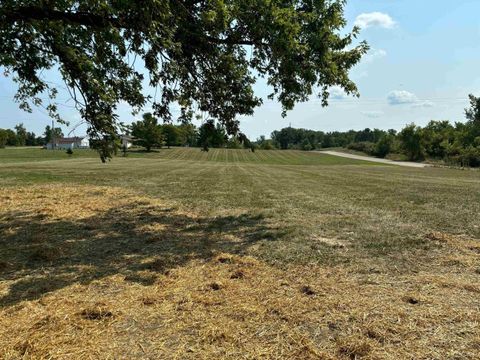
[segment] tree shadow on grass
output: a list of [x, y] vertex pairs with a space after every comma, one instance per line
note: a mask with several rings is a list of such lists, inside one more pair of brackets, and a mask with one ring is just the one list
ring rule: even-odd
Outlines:
[[45, 294], [76, 283], [88, 284], [94, 280], [117, 274], [123, 275], [125, 280], [147, 285], [153, 284], [160, 273], [168, 273], [169, 269], [180, 266], [191, 260], [198, 259], [208, 260], [217, 253], [245, 254], [250, 246], [256, 242], [282, 238], [282, 231], [270, 225], [263, 216], [248, 214], [210, 218], [193, 216], [179, 213], [173, 209], [156, 206], [141, 202], [135, 202], [82, 219], [50, 220], [43, 215], [17, 211], [0, 215], [0, 280], [10, 283], [8, 293], [0, 298], [0, 306], [9, 306], [24, 300], [37, 299]]

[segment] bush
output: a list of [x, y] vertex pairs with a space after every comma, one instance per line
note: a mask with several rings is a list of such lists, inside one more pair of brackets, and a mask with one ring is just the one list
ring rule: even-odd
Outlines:
[[302, 143], [301, 149], [305, 151], [310, 151], [314, 149], [314, 148], [311, 144], [306, 138]]
[[400, 142], [402, 150], [407, 156], [409, 160], [414, 161], [423, 160], [425, 150], [422, 135], [422, 129], [414, 124], [407, 125], [398, 135], [398, 138]]
[[275, 148], [271, 140], [266, 140], [259, 144], [259, 148], [263, 150], [274, 150]]
[[0, 148], [5, 148], [6, 145], [8, 141], [8, 132], [6, 130], [0, 129]]
[[232, 138], [228, 140], [226, 146], [230, 149], [242, 149], [243, 147], [242, 143], [236, 138]]
[[375, 144], [374, 155], [379, 157], [384, 158], [391, 152], [394, 140], [393, 136], [389, 135], [385, 135]]
[[458, 158], [460, 163], [462, 166], [471, 167], [480, 167], [480, 148], [471, 146], [471, 147], [462, 150]]
[[365, 142], [356, 142], [352, 143], [347, 146], [348, 149], [366, 153], [370, 155], [374, 155], [375, 151], [375, 144], [371, 142]]
[[73, 156], [73, 150], [70, 148], [69, 147], [66, 151], [67, 154], [71, 156], [72, 154]]

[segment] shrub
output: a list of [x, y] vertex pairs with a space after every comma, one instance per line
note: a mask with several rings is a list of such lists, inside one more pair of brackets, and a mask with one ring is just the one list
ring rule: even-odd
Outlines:
[[459, 161], [462, 166], [473, 167], [480, 167], [480, 148], [472, 146], [462, 150], [459, 156]]
[[306, 139], [302, 142], [302, 144], [301, 149], [305, 151], [310, 151], [314, 149], [314, 148], [310, 142]]
[[400, 141], [403, 152], [407, 155], [408, 159], [412, 161], [423, 160], [424, 158], [424, 146], [422, 136], [422, 129], [412, 123], [413, 124], [408, 125], [398, 134], [398, 138]]
[[232, 138], [228, 140], [226, 146], [230, 149], [242, 149], [243, 147], [242, 143], [236, 138]]
[[260, 149], [265, 150], [274, 150], [275, 148], [271, 140], [267, 140], [259, 144]]
[[8, 132], [6, 130], [0, 129], [0, 148], [5, 148], [6, 145], [8, 141]]
[[67, 154], [71, 156], [72, 154], [73, 156], [73, 150], [70, 148], [69, 147], [66, 151]]
[[371, 142], [365, 142], [356, 142], [352, 143], [347, 146], [348, 149], [363, 152], [367, 154], [373, 155], [375, 152], [375, 144]]
[[379, 157], [384, 158], [391, 152], [393, 143], [394, 141], [394, 137], [390, 135], [384, 135], [375, 145], [374, 154]]

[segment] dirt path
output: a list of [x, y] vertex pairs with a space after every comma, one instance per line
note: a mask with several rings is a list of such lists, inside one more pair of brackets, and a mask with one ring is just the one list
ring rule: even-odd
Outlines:
[[376, 158], [346, 153], [334, 151], [319, 151], [320, 153], [347, 158], [361, 160], [374, 162], [401, 166], [405, 167], [422, 168], [429, 167], [432, 165], [422, 163], [402, 161], [394, 161], [386, 159]]

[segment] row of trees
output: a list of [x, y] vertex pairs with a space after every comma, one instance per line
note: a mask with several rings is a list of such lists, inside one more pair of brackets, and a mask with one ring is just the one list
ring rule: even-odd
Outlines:
[[149, 152], [153, 148], [165, 146], [169, 147], [174, 146], [197, 146], [206, 149], [210, 147], [224, 147], [235, 143], [234, 139], [229, 139], [225, 128], [219, 123], [215, 124], [213, 120], [207, 121], [198, 129], [192, 124], [185, 124], [175, 125], [167, 123], [165, 124], [159, 124], [158, 119], [150, 113], [145, 113], [142, 120], [132, 123], [130, 127], [130, 133], [135, 139], [135, 144], [142, 146]]
[[[238, 138], [229, 138], [224, 126], [211, 120], [206, 122], [199, 128], [192, 124], [184, 124], [178, 125], [168, 124], [160, 124], [157, 118], [150, 113], [143, 114], [143, 119], [130, 125], [130, 133], [135, 139], [135, 144], [145, 147], [147, 151], [151, 151], [152, 148], [165, 146], [169, 147], [174, 146], [189, 146], [193, 147], [197, 146], [207, 149], [210, 147], [230, 147], [239, 148], [244, 146], [245, 141], [241, 142]], [[60, 138], [64, 136], [61, 128], [53, 128], [46, 126], [43, 136], [37, 136], [32, 132], [28, 132], [23, 124], [17, 124], [13, 130], [9, 129], [0, 129], [0, 148], [7, 146], [42, 146], [48, 143], [54, 138]]]
[[0, 148], [4, 148], [6, 146], [42, 146], [46, 144], [52, 140], [52, 136], [59, 137], [63, 137], [63, 134], [61, 128], [56, 128], [52, 130], [51, 126], [46, 126], [43, 136], [38, 136], [33, 132], [28, 132], [22, 122], [14, 127], [14, 130], [10, 129], [0, 129]]
[[[359, 142], [376, 142], [384, 135], [394, 130], [385, 131], [377, 129], [372, 130], [368, 128], [360, 131], [351, 130], [346, 132], [327, 132], [304, 129], [297, 129], [289, 127], [280, 130], [272, 132], [271, 136], [272, 144], [275, 148], [284, 149], [289, 149], [312, 150], [321, 148], [340, 147], [344, 147], [352, 143]], [[258, 142], [264, 145], [265, 141], [262, 136]]]
[[398, 133], [389, 133], [380, 138], [377, 142], [372, 142], [352, 143], [348, 146], [350, 149], [359, 150], [378, 157], [386, 157], [395, 154], [403, 154], [408, 160], [417, 161], [427, 159], [442, 160], [449, 164], [474, 167], [480, 167], [480, 125], [473, 122], [451, 124], [449, 121], [431, 121], [424, 127], [417, 126], [413, 124], [408, 125]]
[[342, 147], [366, 153], [375, 156], [383, 158], [387, 157], [402, 158], [413, 161], [419, 161], [427, 159], [442, 160], [447, 163], [476, 167], [480, 166], [480, 123], [472, 120], [465, 123], [458, 122], [453, 124], [448, 121], [430, 121], [424, 128], [411, 123], [398, 132], [392, 129], [386, 131], [378, 129], [366, 129], [358, 131], [351, 130], [346, 132], [324, 132], [304, 129], [286, 128], [273, 132], [270, 140], [262, 136], [256, 142], [261, 149], [288, 149], [311, 150], [335, 147]]
[[424, 127], [417, 126], [413, 123], [402, 129], [399, 133], [389, 132], [376, 141], [351, 143], [348, 148], [360, 150], [379, 157], [385, 157], [391, 154], [403, 154], [409, 160], [417, 161], [427, 159], [442, 160], [447, 163], [464, 166], [480, 167], [480, 99], [470, 94], [470, 107], [465, 112], [467, 120], [465, 123], [457, 122], [453, 124], [448, 121], [431, 121]]
[[28, 132], [22, 122], [14, 127], [14, 130], [8, 129], [0, 129], [0, 148], [7, 146], [42, 146], [50, 142], [53, 136], [57, 137], [55, 138], [63, 137], [63, 133], [61, 128], [54, 128], [52, 132], [51, 126], [46, 126], [45, 130], [42, 136], [38, 136], [33, 132]]
[[386, 131], [378, 129], [366, 129], [358, 131], [351, 130], [346, 132], [325, 132], [302, 129], [295, 129], [290, 127], [275, 131], [271, 135], [271, 141], [261, 137], [256, 141], [260, 147], [266, 149], [272, 148], [309, 150], [334, 147], [344, 147], [380, 157], [388, 157], [403, 158], [414, 161], [418, 161], [426, 159], [442, 160], [447, 163], [475, 167], [480, 167], [480, 99], [470, 94], [470, 107], [465, 111], [467, 122], [458, 122], [453, 124], [448, 121], [431, 121], [424, 127], [417, 126], [413, 123], [406, 126], [399, 132], [392, 129]]

